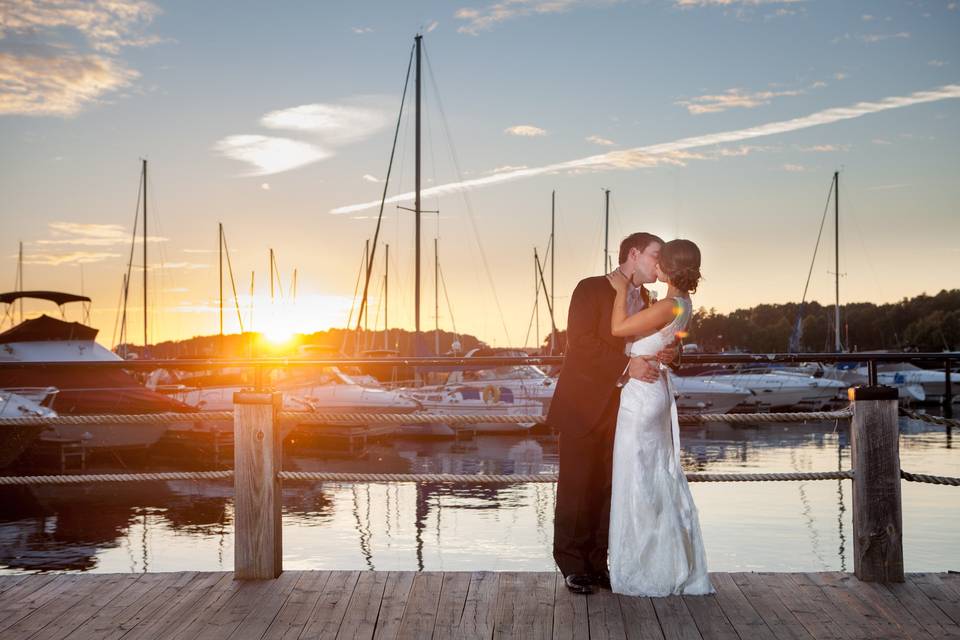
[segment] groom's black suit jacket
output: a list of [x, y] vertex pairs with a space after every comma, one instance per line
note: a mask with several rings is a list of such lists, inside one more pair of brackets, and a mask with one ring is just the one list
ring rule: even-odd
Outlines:
[[581, 279], [573, 293], [568, 311], [567, 346], [564, 362], [546, 422], [563, 433], [574, 436], [583, 435], [598, 427], [605, 408], [620, 391], [616, 383], [626, 367], [628, 359], [624, 352], [625, 340], [611, 334], [611, 318], [615, 292], [605, 276]]

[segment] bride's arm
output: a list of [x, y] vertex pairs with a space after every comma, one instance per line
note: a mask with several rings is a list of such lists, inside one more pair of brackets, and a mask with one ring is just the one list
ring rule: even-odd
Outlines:
[[614, 304], [611, 320], [611, 331], [614, 336], [623, 337], [637, 335], [646, 335], [665, 326], [674, 318], [674, 301], [669, 298], [662, 300], [628, 317], [626, 307], [626, 295], [625, 291], [618, 290]]

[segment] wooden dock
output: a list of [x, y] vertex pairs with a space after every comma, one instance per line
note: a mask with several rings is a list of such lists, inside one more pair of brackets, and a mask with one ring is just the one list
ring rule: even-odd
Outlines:
[[602, 591], [588, 597], [568, 593], [557, 573], [286, 571], [277, 580], [237, 581], [232, 573], [54, 574], [0, 576], [0, 635], [4, 640], [74, 638], [90, 639], [391, 638], [605, 638], [763, 640], [767, 639], [876, 638], [960, 638], [960, 574], [908, 574], [905, 584], [864, 583], [844, 573], [711, 573], [716, 595], [634, 599]]

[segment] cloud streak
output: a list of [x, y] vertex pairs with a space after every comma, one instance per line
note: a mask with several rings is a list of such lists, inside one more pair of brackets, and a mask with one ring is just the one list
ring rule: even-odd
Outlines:
[[564, 13], [580, 5], [601, 5], [614, 4], [618, 0], [503, 0], [479, 9], [467, 8], [461, 8], [455, 12], [454, 17], [467, 23], [458, 28], [458, 32], [476, 36], [482, 31], [489, 30], [503, 22], [516, 18], [530, 15]]
[[530, 125], [516, 125], [503, 130], [510, 135], [524, 137], [535, 137], [547, 135], [547, 131], [538, 127]]
[[806, 92], [802, 90], [764, 91], [749, 93], [737, 88], [732, 88], [720, 94], [698, 96], [684, 101], [679, 101], [675, 104], [686, 107], [689, 113], [696, 115], [721, 112], [733, 108], [754, 108], [770, 104], [771, 100], [777, 97], [802, 95]]
[[214, 151], [228, 158], [245, 162], [253, 166], [253, 170], [245, 175], [252, 176], [275, 174], [300, 167], [333, 156], [332, 152], [306, 142], [286, 138], [247, 134], [229, 136], [217, 142], [214, 146]]
[[[858, 118], [871, 114], [949, 99], [960, 98], [960, 85], [952, 84], [927, 91], [920, 91], [904, 96], [894, 96], [871, 102], [860, 102], [850, 106], [831, 108], [793, 119], [773, 122], [748, 128], [689, 137], [673, 141], [606, 153], [548, 165], [498, 173], [474, 179], [440, 185], [423, 190], [422, 196], [435, 197], [542, 175], [560, 172], [621, 169], [656, 166], [665, 162], [684, 162], [682, 155], [690, 150], [781, 134]], [[380, 200], [338, 207], [332, 210], [332, 214], [348, 214], [379, 206]], [[387, 199], [388, 203], [410, 201], [415, 196], [411, 191]]]

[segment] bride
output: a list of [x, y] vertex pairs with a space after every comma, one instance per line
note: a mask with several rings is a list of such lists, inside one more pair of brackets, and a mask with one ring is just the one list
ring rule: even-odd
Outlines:
[[[676, 405], [667, 369], [661, 366], [661, 379], [653, 384], [632, 379], [623, 386], [615, 436], [609, 538], [610, 581], [613, 592], [634, 596], [699, 595], [713, 592], [708, 575], [698, 515], [680, 462], [679, 429]], [[674, 239], [662, 247], [657, 272], [658, 279], [668, 285], [667, 297], [630, 316], [626, 315], [628, 280], [620, 271], [608, 276], [617, 292], [611, 322], [613, 336], [639, 336], [627, 347], [630, 357], [652, 357], [684, 333], [691, 316], [690, 292], [694, 292], [700, 279], [700, 251], [692, 241]]]

